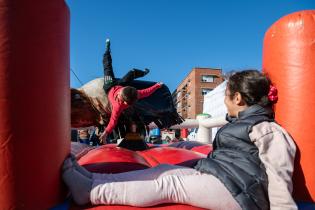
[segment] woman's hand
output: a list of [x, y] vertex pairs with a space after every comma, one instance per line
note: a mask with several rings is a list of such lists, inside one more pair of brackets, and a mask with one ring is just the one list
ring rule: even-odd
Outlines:
[[100, 136], [99, 139], [101, 144], [106, 144], [107, 143], [106, 139], [107, 139], [108, 134], [105, 130]]

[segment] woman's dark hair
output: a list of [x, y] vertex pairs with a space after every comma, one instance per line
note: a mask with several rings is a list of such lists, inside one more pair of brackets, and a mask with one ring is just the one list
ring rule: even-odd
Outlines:
[[230, 98], [232, 99], [236, 92], [239, 92], [247, 105], [250, 106], [256, 104], [260, 105], [263, 107], [269, 107], [274, 104], [268, 99], [268, 95], [270, 88], [271, 82], [268, 77], [257, 70], [245, 70], [243, 71], [237, 72], [231, 75], [228, 80], [227, 86], [230, 92]]
[[129, 86], [127, 86], [123, 88], [121, 92], [122, 99], [128, 104], [130, 105], [134, 104], [137, 100], [138, 98], [138, 94], [136, 88]]

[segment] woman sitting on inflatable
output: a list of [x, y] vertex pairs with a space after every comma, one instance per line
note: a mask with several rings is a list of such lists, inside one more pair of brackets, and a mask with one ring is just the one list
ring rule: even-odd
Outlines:
[[74, 157], [70, 157], [65, 160], [63, 168], [63, 178], [72, 193], [74, 201], [78, 204], [85, 204], [90, 202], [94, 204], [116, 204], [142, 207], [151, 206], [163, 203], [181, 203], [208, 209], [246, 209], [250, 210], [261, 209], [298, 209], [291, 195], [292, 191], [292, 180], [293, 166], [296, 149], [295, 143], [288, 133], [274, 121], [273, 104], [277, 102], [277, 90], [266, 76], [255, 70], [247, 70], [233, 74], [228, 81], [224, 100], [228, 110], [227, 119], [229, 123], [222, 127], [217, 133], [213, 145], [213, 151], [205, 158], [198, 161], [194, 168], [163, 164], [153, 168], [116, 174], [106, 174], [92, 173], [78, 165]]

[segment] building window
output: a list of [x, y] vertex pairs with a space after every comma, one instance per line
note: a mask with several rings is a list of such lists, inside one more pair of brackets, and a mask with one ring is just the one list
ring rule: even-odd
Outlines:
[[214, 82], [214, 76], [212, 75], [202, 75], [201, 78], [201, 82], [212, 83]]
[[209, 89], [203, 88], [201, 92], [202, 95], [206, 95], [208, 93], [212, 91], [212, 89]]

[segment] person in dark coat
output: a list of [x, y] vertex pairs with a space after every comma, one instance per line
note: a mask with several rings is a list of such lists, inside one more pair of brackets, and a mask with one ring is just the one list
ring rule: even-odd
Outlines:
[[73, 195], [74, 201], [79, 204], [91, 203], [96, 205], [101, 204], [128, 205], [142, 207], [166, 203], [181, 203], [208, 209], [238, 209], [253, 210], [284, 209], [298, 209], [292, 197], [292, 176], [296, 146], [290, 135], [279, 125], [274, 121], [273, 105], [278, 101], [277, 90], [267, 76], [256, 70], [246, 70], [233, 74], [228, 81], [224, 100], [228, 111], [227, 118], [228, 123], [221, 128], [217, 133], [213, 143], [213, 150], [206, 158], [199, 160], [193, 168], [163, 164], [153, 168], [117, 174], [104, 174], [92, 173], [79, 166], [74, 158], [70, 157], [65, 160], [63, 168], [63, 178]]

